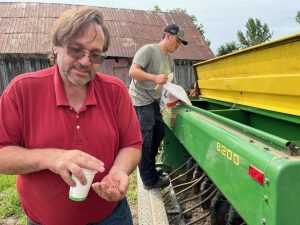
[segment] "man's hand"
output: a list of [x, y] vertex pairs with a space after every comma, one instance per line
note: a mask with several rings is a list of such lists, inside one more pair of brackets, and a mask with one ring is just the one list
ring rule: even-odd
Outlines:
[[75, 183], [72, 178], [71, 179], [72, 174], [77, 177], [81, 184], [86, 184], [87, 182], [83, 172], [82, 172], [81, 168], [84, 168], [97, 171], [98, 172], [102, 172], [105, 170], [103, 162], [96, 158], [86, 153], [79, 150], [67, 150], [53, 149], [51, 153], [49, 154], [48, 163], [49, 164], [48, 168], [53, 172], [60, 175], [65, 182], [70, 186], [75, 186]]
[[155, 83], [159, 84], [160, 85], [166, 84], [168, 80], [168, 74], [161, 74], [159, 75], [155, 75], [154, 78]]
[[129, 184], [129, 178], [127, 174], [122, 170], [114, 170], [112, 173], [112, 171], [101, 180], [101, 182], [97, 182], [91, 185], [96, 193], [102, 198], [108, 201], [118, 201], [124, 198], [126, 195]]

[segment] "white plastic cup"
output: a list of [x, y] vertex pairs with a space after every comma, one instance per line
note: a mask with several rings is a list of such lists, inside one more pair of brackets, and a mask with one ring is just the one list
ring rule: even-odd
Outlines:
[[86, 198], [90, 189], [92, 182], [96, 173], [96, 171], [82, 168], [82, 170], [87, 180], [87, 183], [84, 185], [82, 185], [78, 179], [73, 175], [72, 174], [72, 179], [75, 181], [76, 185], [75, 187], [70, 187], [69, 194], [69, 199], [70, 199], [74, 201], [84, 201]]

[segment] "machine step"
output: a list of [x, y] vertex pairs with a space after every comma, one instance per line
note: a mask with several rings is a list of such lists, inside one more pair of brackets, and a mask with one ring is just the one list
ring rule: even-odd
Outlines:
[[160, 190], [159, 188], [153, 189], [148, 190], [144, 189], [142, 181], [140, 177], [139, 171], [137, 168], [137, 176], [138, 198], [138, 215], [139, 225], [169, 225], [169, 224], [165, 208], [161, 194]]

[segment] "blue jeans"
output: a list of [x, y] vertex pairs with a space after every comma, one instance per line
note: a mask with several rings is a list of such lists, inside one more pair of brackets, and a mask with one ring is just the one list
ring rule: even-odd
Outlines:
[[159, 102], [156, 101], [148, 105], [140, 106], [135, 106], [136, 113], [138, 117], [140, 125], [142, 136], [143, 141], [142, 148], [142, 157], [140, 162], [138, 166], [139, 166], [140, 175], [144, 185], [150, 186], [156, 183], [158, 176], [157, 172], [155, 168], [155, 158], [158, 152], [158, 149], [162, 140], [163, 140], [165, 133], [165, 124], [162, 117], [160, 110]]
[[[132, 217], [129, 205], [128, 204], [126, 197], [125, 199], [121, 200], [117, 206], [114, 210], [109, 216], [104, 219], [100, 221], [87, 224], [88, 225], [133, 225]], [[40, 225], [42, 224], [38, 224], [32, 221], [28, 218], [27, 223], [27, 225]]]

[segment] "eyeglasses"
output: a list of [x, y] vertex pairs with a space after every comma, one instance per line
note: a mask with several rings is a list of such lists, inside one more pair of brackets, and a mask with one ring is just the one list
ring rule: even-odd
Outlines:
[[177, 43], [182, 43], [182, 42], [176, 35], [176, 39]]
[[80, 48], [70, 47], [72, 46], [67, 46], [67, 54], [71, 57], [76, 60], [78, 60], [82, 58], [87, 54], [88, 54], [89, 59], [91, 63], [96, 64], [101, 64], [106, 59], [106, 55], [103, 53], [92, 53], [87, 51]]
[[177, 35], [170, 33], [172, 37], [175, 37], [176, 38], [176, 42], [180, 44], [181, 43], [183, 42], [177, 37]]

